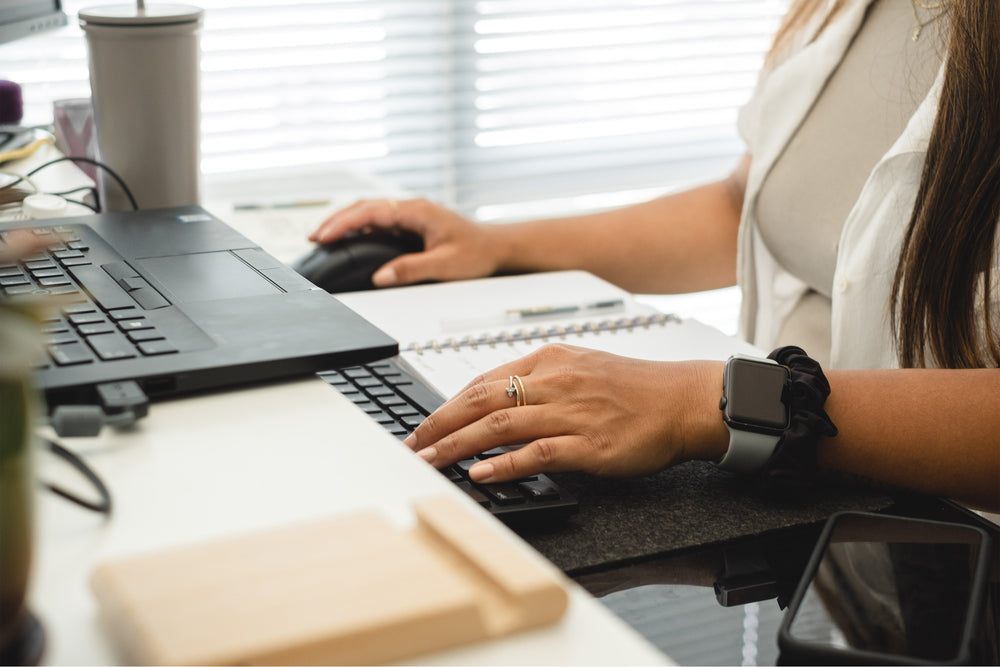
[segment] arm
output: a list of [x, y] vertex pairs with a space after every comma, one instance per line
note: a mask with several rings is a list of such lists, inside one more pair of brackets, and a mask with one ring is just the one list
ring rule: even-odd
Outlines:
[[750, 160], [746, 155], [736, 170], [725, 179], [621, 209], [578, 217], [530, 222], [501, 227], [498, 236], [503, 242], [501, 269], [517, 271], [529, 271], [579, 268], [587, 270], [634, 293], [680, 293], [734, 285], [736, 278], [736, 240]]
[[[472, 470], [474, 481], [503, 481], [539, 472], [577, 470], [609, 476], [641, 476], [687, 460], [719, 460], [728, 447], [729, 436], [717, 407], [722, 390], [723, 362], [697, 361], [674, 363], [640, 361], [579, 348], [550, 346], [480, 377], [423, 423], [405, 443], [438, 468], [498, 445], [527, 442], [527, 447], [477, 464]], [[833, 474], [955, 499], [983, 509], [1000, 509], [1000, 369], [952, 370], [908, 370], [832, 371], [827, 374], [832, 390], [825, 407], [840, 433], [819, 443], [819, 467]], [[514, 408], [504, 389], [511, 374], [521, 377], [531, 404]]]
[[525, 272], [564, 269], [586, 269], [634, 292], [685, 292], [735, 284], [736, 238], [750, 158], [745, 156], [735, 171], [725, 179], [640, 204], [596, 214], [512, 224], [476, 224], [440, 206], [422, 199], [400, 201], [370, 200], [360, 201], [326, 219], [309, 237], [313, 242], [328, 243], [367, 226], [404, 227], [424, 236], [426, 251], [405, 255], [386, 264], [373, 278], [378, 286], [388, 286], [430, 279], [445, 280], [486, 276], [501, 271]]
[[906, 369], [867, 371], [827, 371], [832, 390], [825, 408], [840, 431], [837, 437], [821, 441], [819, 449], [819, 463], [821, 468], [885, 484], [958, 500], [982, 509], [1000, 509], [1000, 369], [945, 370], [935, 369]]

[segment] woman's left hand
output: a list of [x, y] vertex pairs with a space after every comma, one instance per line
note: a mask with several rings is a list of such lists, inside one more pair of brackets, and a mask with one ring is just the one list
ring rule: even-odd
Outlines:
[[[588, 349], [556, 344], [548, 346], [478, 377], [429, 417], [404, 441], [426, 461], [439, 468], [498, 446], [526, 443], [523, 448], [476, 463], [470, 470], [471, 480], [482, 483], [506, 481], [545, 472], [582, 471], [598, 475], [622, 477], [646, 475], [686, 460], [720, 458], [728, 445], [728, 435], [717, 407], [722, 389], [722, 362], [704, 361], [676, 362], [654, 362], [618, 356]], [[516, 392], [509, 390], [516, 375], [521, 383]]]

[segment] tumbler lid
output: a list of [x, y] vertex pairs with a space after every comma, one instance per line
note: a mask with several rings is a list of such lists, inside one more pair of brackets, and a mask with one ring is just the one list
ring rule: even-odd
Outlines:
[[191, 5], [181, 4], [154, 4], [139, 6], [139, 3], [133, 3], [93, 7], [80, 10], [79, 17], [81, 23], [100, 25], [121, 25], [150, 26], [187, 23], [200, 21], [204, 13], [203, 9]]

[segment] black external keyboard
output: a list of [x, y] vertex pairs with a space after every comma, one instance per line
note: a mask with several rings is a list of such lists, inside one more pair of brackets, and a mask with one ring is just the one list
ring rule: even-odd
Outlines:
[[[410, 373], [392, 358], [369, 364], [320, 373], [321, 377], [343, 394], [391, 433], [402, 440], [420, 424], [424, 418], [444, 403], [444, 399], [421, 379]], [[530, 524], [535, 525], [561, 521], [577, 511], [579, 502], [549, 477], [540, 475], [504, 483], [480, 484], [469, 481], [468, 470], [475, 462], [510, 451], [509, 447], [499, 447], [441, 469], [444, 475], [500, 520], [513, 526]]]
[[[50, 295], [60, 298], [61, 308], [42, 325], [50, 358], [42, 365], [73, 366], [176, 353], [178, 349], [155, 323], [147, 312], [168, 306], [167, 300], [98, 239], [88, 239], [88, 229], [80, 224], [48, 227], [32, 227], [32, 231], [48, 245], [46, 250], [18, 261], [0, 264], [0, 291], [6, 299], [38, 298]], [[8, 232], [0, 232], [0, 245], [4, 244]]]

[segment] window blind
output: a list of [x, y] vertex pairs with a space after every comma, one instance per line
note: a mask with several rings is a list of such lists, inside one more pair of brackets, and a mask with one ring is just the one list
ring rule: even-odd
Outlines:
[[[297, 0], [285, 4], [260, 0], [200, 0], [206, 16], [202, 40], [202, 165], [206, 183], [268, 168], [303, 174], [342, 165], [381, 177], [402, 189], [446, 203], [483, 220], [611, 206], [725, 173], [743, 150], [735, 130], [736, 111], [748, 96], [786, 0], [484, 0]], [[65, 0], [70, 28], [0, 47], [0, 75], [23, 85], [28, 124], [50, 122], [52, 99], [88, 96], [85, 42], [74, 16], [91, 1]]]

